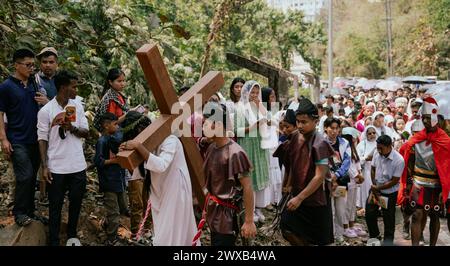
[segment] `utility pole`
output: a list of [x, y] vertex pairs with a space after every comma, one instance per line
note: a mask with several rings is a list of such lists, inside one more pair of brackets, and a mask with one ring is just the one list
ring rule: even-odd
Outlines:
[[328, 84], [328, 90], [332, 89], [333, 85], [333, 0], [329, 0], [328, 19], [328, 75], [329, 79]]
[[394, 71], [393, 70], [393, 65], [392, 44], [392, 25], [391, 4], [391, 0], [385, 0], [386, 18], [387, 41], [387, 73], [389, 76], [393, 76]]

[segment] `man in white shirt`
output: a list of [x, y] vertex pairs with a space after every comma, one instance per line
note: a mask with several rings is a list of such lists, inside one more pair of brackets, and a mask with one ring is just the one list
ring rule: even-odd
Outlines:
[[84, 108], [79, 102], [75, 100], [77, 89], [77, 77], [73, 74], [67, 71], [61, 71], [54, 76], [57, 95], [42, 108], [38, 114], [38, 135], [39, 147], [42, 159], [43, 178], [48, 182], [49, 212], [49, 223], [50, 245], [55, 246], [60, 246], [59, 232], [60, 234], [61, 212], [66, 191], [69, 190], [69, 213], [67, 231], [67, 235], [69, 240], [77, 237], [77, 225], [83, 197], [86, 187], [86, 163], [83, 151], [82, 142], [81, 138], [86, 138], [88, 135], [88, 123], [84, 113]]
[[333, 107], [329, 106], [327, 106], [323, 108], [324, 111], [322, 116], [320, 118], [317, 129], [319, 133], [324, 134], [325, 134], [324, 125], [324, 123], [327, 118], [332, 118], [337, 116], [334, 116], [334, 112]]
[[381, 238], [378, 226], [378, 210], [383, 199], [387, 199], [387, 206], [382, 207], [382, 211], [384, 226], [384, 245], [393, 245], [394, 234], [395, 230], [395, 208], [397, 200], [397, 196], [399, 187], [399, 181], [404, 169], [405, 163], [403, 158], [397, 151], [393, 150], [392, 143], [392, 139], [386, 135], [382, 135], [377, 140], [377, 152], [375, 152], [372, 162], [371, 173], [371, 177], [373, 185], [371, 187], [371, 194], [368, 199], [366, 205], [366, 213], [365, 217], [369, 232], [371, 238]]
[[349, 117], [350, 113], [354, 110], [354, 99], [352, 98], [348, 98], [346, 104], [348, 105], [344, 108], [345, 112], [345, 116], [348, 117]]

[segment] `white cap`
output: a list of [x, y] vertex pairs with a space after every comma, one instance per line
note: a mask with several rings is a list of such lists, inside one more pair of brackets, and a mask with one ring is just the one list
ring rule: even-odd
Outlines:
[[408, 102], [407, 98], [403, 97], [398, 97], [400, 98], [396, 98], [395, 103], [395, 107], [398, 108], [400, 106], [406, 107], [408, 103]]

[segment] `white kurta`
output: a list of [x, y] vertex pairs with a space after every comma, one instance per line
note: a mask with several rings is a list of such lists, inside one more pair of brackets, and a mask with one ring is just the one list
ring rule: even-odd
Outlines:
[[151, 171], [151, 196], [150, 194], [154, 231], [153, 246], [190, 246], [197, 230], [193, 209], [192, 190], [190, 177], [181, 142], [176, 136], [170, 134], [157, 149], [155, 154], [151, 153], [145, 167]]

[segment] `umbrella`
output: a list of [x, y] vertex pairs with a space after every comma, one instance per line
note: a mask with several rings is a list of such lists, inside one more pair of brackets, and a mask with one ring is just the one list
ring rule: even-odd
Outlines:
[[450, 93], [450, 82], [446, 82], [448, 83], [442, 83], [438, 84], [428, 85], [422, 86], [427, 89], [426, 92], [426, 94], [431, 94], [429, 95], [433, 96], [440, 93], [447, 92], [445, 93]]
[[342, 80], [340, 80], [335, 82], [334, 81], [334, 86], [336, 86], [338, 88], [344, 88], [346, 85], [346, 81]]
[[387, 80], [382, 80], [376, 84], [376, 87], [381, 89], [384, 90], [391, 91], [395, 91], [403, 86], [401, 84], [396, 82], [397, 81]]
[[355, 82], [349, 79], [341, 77], [337, 78], [336, 78], [333, 83], [334, 86], [333, 87], [343, 88], [347, 88], [354, 85], [355, 83]]
[[363, 86], [362, 86], [364, 91], [367, 91], [373, 88], [375, 88], [376, 84], [380, 81], [376, 80], [366, 80], [368, 81], [364, 82]]
[[329, 90], [328, 90], [323, 94], [327, 96], [330, 95], [334, 95], [332, 96], [337, 95], [347, 96], [349, 95], [347, 91], [341, 88], [335, 88], [337, 87], [333, 88]]
[[397, 76], [394, 76], [386, 78], [386, 80], [390, 81], [394, 81], [398, 83], [402, 83], [402, 78]]
[[429, 80], [424, 77], [420, 76], [408, 76], [402, 80], [403, 83], [414, 84], [431, 84], [435, 82], [430, 80]]
[[361, 78], [359, 79], [358, 79], [355, 85], [355, 87], [363, 87], [364, 83], [368, 81], [368, 79], [366, 78]]
[[450, 82], [446, 83], [436, 84], [430, 87], [426, 92], [426, 94], [429, 94], [437, 101], [439, 108], [438, 114], [441, 114], [446, 120], [450, 120]]

